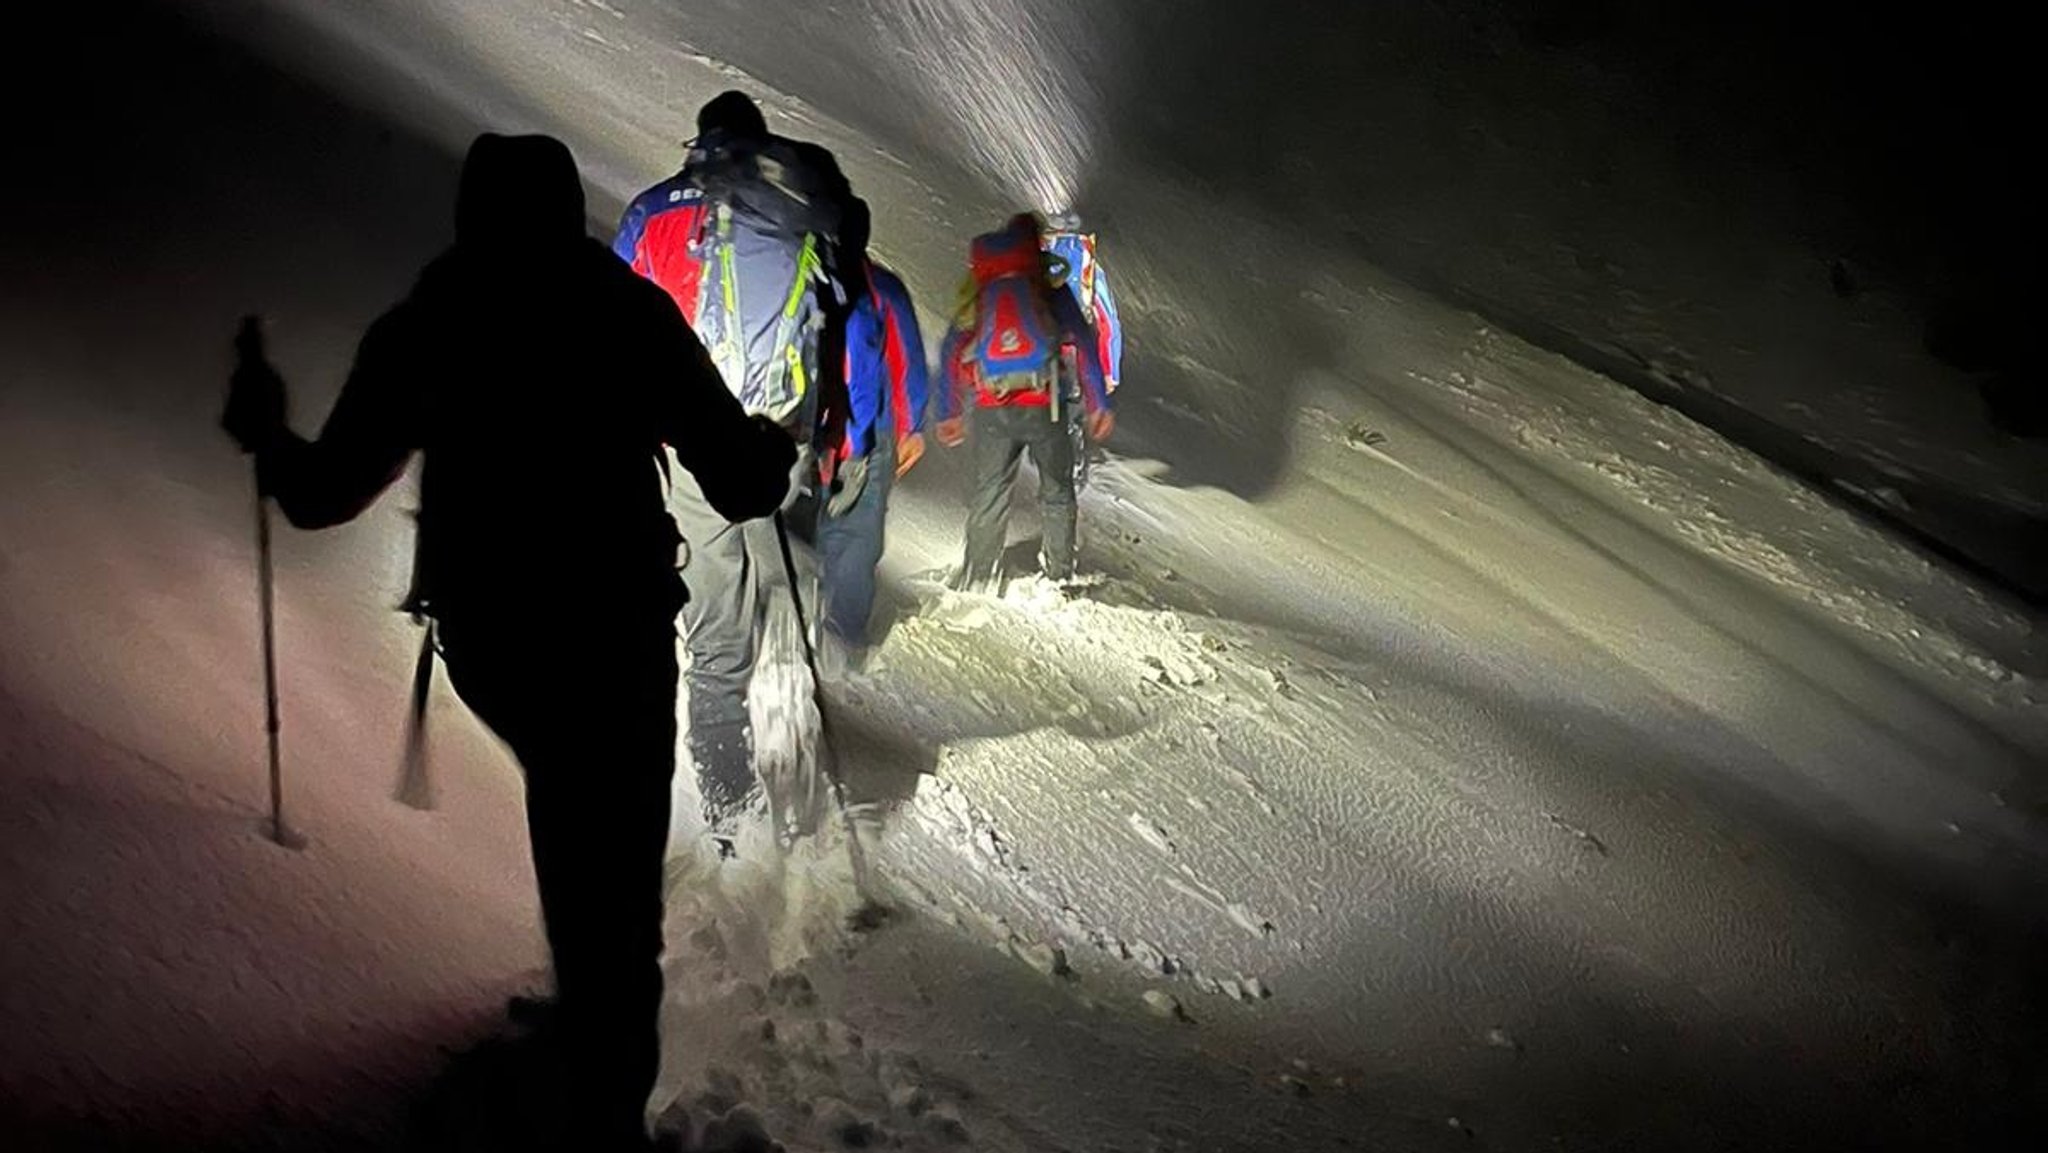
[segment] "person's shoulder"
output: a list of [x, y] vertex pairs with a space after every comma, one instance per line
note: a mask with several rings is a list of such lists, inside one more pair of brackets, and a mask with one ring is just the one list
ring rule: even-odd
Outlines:
[[912, 308], [912, 296], [904, 280], [894, 271], [878, 263], [869, 262], [870, 275], [877, 292], [885, 298], [886, 302], [902, 309]]
[[702, 198], [703, 191], [689, 171], [681, 171], [645, 189], [632, 200], [629, 209], [651, 215], [679, 207]]
[[420, 271], [405, 297], [386, 314], [409, 317], [468, 299], [474, 293], [479, 277], [476, 260], [459, 246], [450, 246], [430, 260]]

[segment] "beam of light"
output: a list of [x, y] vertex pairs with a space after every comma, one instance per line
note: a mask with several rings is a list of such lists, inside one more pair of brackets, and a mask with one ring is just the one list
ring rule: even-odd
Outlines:
[[948, 119], [954, 135], [998, 187], [1016, 203], [1052, 212], [1071, 207], [1092, 150], [1090, 92], [1055, 32], [1048, 5], [1032, 0], [879, 0], [877, 17], [909, 50], [932, 108]]

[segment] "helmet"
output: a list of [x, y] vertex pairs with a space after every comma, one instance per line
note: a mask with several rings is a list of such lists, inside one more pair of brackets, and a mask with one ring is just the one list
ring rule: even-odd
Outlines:
[[1049, 231], [1059, 233], [1080, 232], [1083, 228], [1083, 223], [1079, 213], [1070, 208], [1048, 213], [1047, 224]]

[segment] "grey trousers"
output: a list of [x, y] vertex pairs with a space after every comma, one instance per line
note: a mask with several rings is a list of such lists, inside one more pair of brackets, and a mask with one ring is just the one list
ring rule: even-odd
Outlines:
[[1028, 451], [1037, 472], [1042, 521], [1040, 561], [1046, 576], [1061, 581], [1073, 576], [1076, 548], [1075, 430], [1081, 418], [1079, 401], [1063, 403], [1061, 419], [1055, 421], [1048, 407], [977, 407], [972, 413], [970, 434], [975, 486], [968, 517], [961, 586], [987, 589], [1000, 581], [1012, 494], [1024, 454]]
[[[686, 674], [689, 691], [688, 738], [707, 821], [721, 830], [746, 806], [759, 788], [749, 728], [748, 698], [769, 591], [786, 585], [774, 524], [765, 518], [732, 525], [708, 505], [694, 479], [681, 470], [674, 477], [670, 506], [687, 543], [687, 559], [682, 571], [690, 595], [681, 615], [690, 663]], [[808, 452], [801, 454], [792, 477], [791, 504], [799, 482], [813, 466]]]

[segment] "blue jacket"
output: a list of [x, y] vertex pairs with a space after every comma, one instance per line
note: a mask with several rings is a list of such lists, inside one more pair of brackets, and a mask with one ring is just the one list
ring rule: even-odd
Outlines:
[[1042, 240], [1043, 249], [1063, 263], [1067, 271], [1065, 284], [1095, 331], [1097, 361], [1107, 389], [1113, 392], [1118, 385], [1123, 351], [1123, 337], [1116, 300], [1106, 273], [1096, 259], [1096, 239], [1093, 233], [1057, 232], [1046, 234]]
[[858, 298], [846, 322], [846, 427], [840, 456], [864, 456], [874, 448], [879, 423], [888, 420], [898, 441], [923, 430], [929, 385], [925, 346], [909, 293], [899, 276], [871, 260], [868, 265], [869, 291]]

